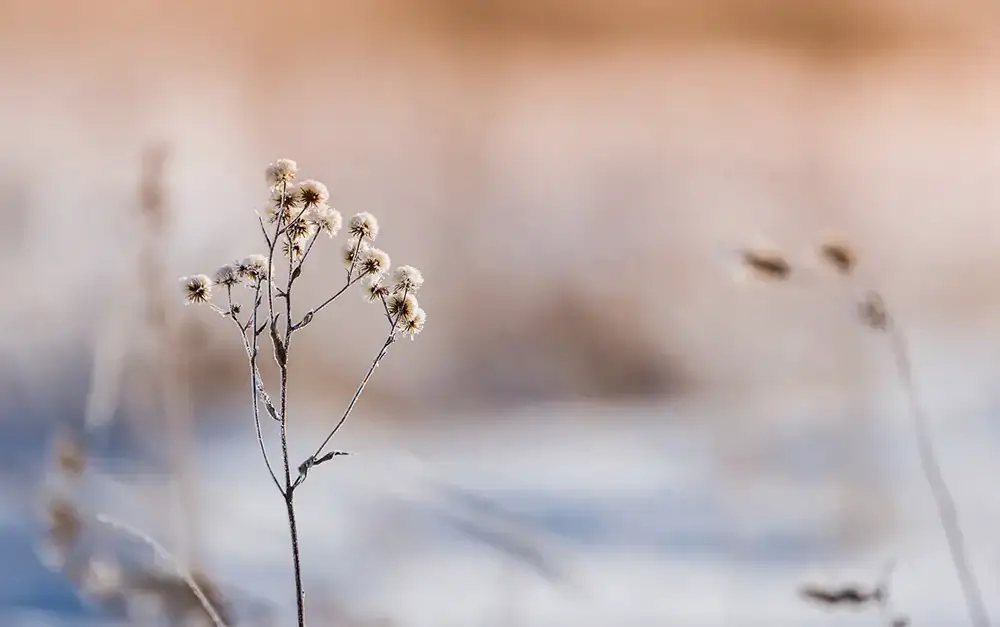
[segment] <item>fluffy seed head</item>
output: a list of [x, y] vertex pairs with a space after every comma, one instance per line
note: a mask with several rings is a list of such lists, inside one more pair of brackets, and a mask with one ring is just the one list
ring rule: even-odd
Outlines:
[[412, 317], [401, 322], [399, 326], [400, 331], [409, 335], [412, 339], [423, 330], [426, 320], [426, 314], [424, 310], [419, 307], [414, 313]]
[[357, 214], [351, 218], [349, 226], [349, 231], [351, 235], [370, 240], [375, 240], [379, 232], [379, 225], [377, 219], [370, 212], [363, 212]]
[[298, 194], [304, 206], [309, 207], [326, 203], [329, 199], [329, 192], [326, 186], [322, 183], [313, 179], [308, 179], [298, 184]]
[[266, 171], [267, 181], [270, 186], [277, 187], [284, 183], [290, 183], [295, 179], [298, 169], [296, 162], [289, 159], [279, 159], [269, 165]]
[[302, 209], [302, 199], [298, 189], [294, 184], [289, 184], [286, 189], [279, 188], [272, 191], [267, 211], [269, 217], [272, 222], [279, 221], [282, 223], [286, 223], [300, 213]]
[[269, 274], [268, 269], [268, 259], [265, 255], [259, 254], [252, 254], [243, 259], [238, 265], [238, 273], [241, 279], [253, 284], [267, 279]]
[[216, 271], [214, 278], [214, 283], [220, 285], [230, 287], [239, 283], [240, 279], [239, 267], [235, 264], [225, 264]]
[[424, 280], [421, 272], [412, 266], [405, 265], [397, 268], [393, 273], [394, 291], [399, 292], [407, 292], [412, 293], [418, 291], [423, 284]]
[[286, 233], [292, 241], [306, 240], [314, 234], [316, 230], [316, 228], [314, 224], [305, 220], [303, 217], [296, 219], [286, 227]]
[[383, 284], [380, 277], [376, 276], [365, 285], [365, 298], [370, 302], [380, 302], [382, 299], [387, 298], [391, 295], [391, 291], [387, 285]]
[[206, 275], [201, 274], [182, 278], [185, 299], [188, 304], [195, 303], [207, 303], [211, 298], [211, 294], [212, 280]]
[[370, 245], [363, 241], [359, 241], [358, 237], [352, 237], [346, 242], [342, 248], [342, 259], [348, 268], [354, 266], [359, 267], [361, 262], [365, 257], [370, 249]]
[[408, 320], [414, 317], [420, 308], [416, 297], [411, 294], [396, 293], [387, 299], [386, 304], [389, 315], [402, 321]]
[[369, 248], [359, 260], [358, 267], [361, 273], [366, 275], [381, 276], [389, 270], [391, 261], [389, 255], [380, 249], [374, 248]]
[[331, 238], [339, 232], [343, 224], [343, 220], [340, 212], [324, 204], [320, 204], [310, 208], [305, 215], [306, 219]]

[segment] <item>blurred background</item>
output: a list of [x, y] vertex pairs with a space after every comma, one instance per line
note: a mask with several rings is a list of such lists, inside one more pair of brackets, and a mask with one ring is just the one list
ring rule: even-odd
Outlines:
[[[242, 347], [233, 328], [204, 308], [184, 307], [176, 277], [204, 272], [263, 248], [254, 214], [266, 204], [265, 166], [280, 156], [297, 160], [302, 177], [325, 181], [340, 212], [372, 211], [383, 224], [379, 244], [400, 264], [423, 269], [428, 326], [415, 342], [394, 346], [336, 444], [357, 454], [317, 470], [299, 496], [310, 617], [321, 624], [426, 626], [872, 625], [879, 615], [820, 611], [796, 597], [804, 581], [874, 583], [892, 562], [892, 605], [919, 625], [953, 625], [967, 616], [921, 469], [885, 338], [858, 324], [854, 305], [864, 289], [879, 289], [911, 341], [915, 375], [945, 476], [953, 489], [986, 604], [999, 614], [996, 474], [1000, 211], [1000, 77], [995, 66], [1000, 7], [984, 0], [576, 0], [158, 1], [0, 0], [0, 216], [0, 269], [9, 280], [0, 315], [0, 466], [4, 497], [0, 513], [0, 623], [15, 625], [197, 624], [181, 587], [141, 542], [96, 521], [101, 513], [144, 529], [216, 588], [239, 625], [287, 624], [294, 611], [285, 520], [256, 448]], [[303, 459], [337, 418], [382, 343], [380, 322], [357, 294], [311, 325], [293, 353], [292, 457]], [[318, 243], [298, 296], [304, 309], [339, 288], [341, 237]], [[782, 251], [796, 269], [788, 283], [736, 280], [735, 250], [761, 245]], [[816, 247], [831, 236], [851, 242], [861, 263], [850, 280], [822, 267]], [[85, 470], [70, 462], [78, 444], [84, 443]]]

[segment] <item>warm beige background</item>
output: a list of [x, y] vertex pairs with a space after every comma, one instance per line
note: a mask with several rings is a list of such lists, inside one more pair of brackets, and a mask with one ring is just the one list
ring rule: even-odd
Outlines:
[[[0, 3], [2, 187], [5, 222], [0, 267], [14, 277], [4, 317], [19, 330], [4, 340], [4, 350], [42, 363], [66, 352], [71, 338], [92, 337], [99, 313], [133, 266], [128, 236], [140, 153], [153, 140], [170, 143], [171, 274], [202, 272], [257, 247], [252, 212], [263, 201], [262, 167], [277, 155], [297, 158], [306, 174], [327, 181], [344, 213], [369, 209], [384, 219], [384, 244], [397, 261], [425, 268], [430, 326], [420, 345], [401, 350], [381, 375], [380, 395], [430, 402], [643, 394], [778, 385], [853, 385], [865, 356], [850, 317], [851, 304], [831, 279], [780, 292], [732, 287], [726, 249], [766, 240], [809, 263], [813, 241], [833, 230], [857, 242], [867, 269], [912, 324], [941, 334], [991, 318], [997, 306], [997, 200], [998, 74], [993, 66], [998, 9], [989, 2], [815, 2], [747, 0], [724, 2], [476, 2], [465, 0], [342, 2], [5, 2]], [[316, 382], [352, 382], [379, 339], [358, 339], [329, 324], [330, 339], [310, 347]], [[242, 384], [238, 347], [217, 322], [185, 310], [191, 342], [225, 350], [199, 380]]]

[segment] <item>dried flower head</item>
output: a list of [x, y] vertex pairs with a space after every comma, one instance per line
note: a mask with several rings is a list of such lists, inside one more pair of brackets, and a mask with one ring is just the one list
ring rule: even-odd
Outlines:
[[312, 223], [303, 218], [297, 218], [286, 226], [286, 234], [292, 241], [308, 240], [316, 231], [316, 226]]
[[386, 304], [388, 314], [394, 318], [398, 318], [403, 321], [411, 319], [419, 309], [419, 305], [416, 297], [411, 294], [397, 293], [387, 299]]
[[324, 204], [329, 200], [329, 192], [326, 186], [322, 183], [313, 179], [309, 179], [299, 183], [297, 188], [300, 201], [305, 207], [309, 207]]
[[819, 251], [821, 258], [832, 266], [839, 272], [844, 275], [850, 275], [856, 266], [856, 257], [852, 249], [844, 243], [836, 241], [830, 241], [821, 245]]
[[342, 259], [348, 268], [359, 265], [361, 261], [367, 254], [371, 247], [366, 242], [359, 240], [357, 237], [353, 237], [346, 242], [342, 248]]
[[343, 220], [340, 212], [325, 204], [322, 204], [311, 207], [304, 217], [331, 238], [339, 232], [343, 224]]
[[296, 162], [289, 159], [279, 159], [269, 165], [266, 171], [267, 181], [271, 188], [290, 183], [295, 179], [298, 169]]
[[238, 263], [238, 274], [241, 279], [249, 283], [254, 284], [267, 279], [269, 274], [268, 269], [268, 259], [265, 255], [259, 254], [251, 254]]
[[385, 298], [388, 298], [392, 292], [387, 284], [383, 284], [381, 276], [375, 276], [365, 285], [365, 297], [370, 302], [378, 302]]
[[760, 277], [773, 280], [785, 280], [790, 277], [792, 270], [791, 265], [780, 255], [774, 252], [764, 251], [746, 250], [741, 252], [741, 260], [744, 266]]
[[423, 284], [424, 280], [422, 273], [417, 269], [412, 266], [406, 265], [396, 268], [393, 274], [394, 291], [399, 292], [407, 292], [412, 293], [418, 291]]
[[275, 222], [286, 223], [298, 215], [302, 210], [302, 200], [297, 186], [293, 185], [289, 185], [285, 188], [276, 189], [272, 192], [267, 211], [268, 216], [271, 222]]
[[349, 231], [351, 235], [359, 237], [363, 239], [374, 240], [378, 236], [379, 230], [379, 225], [377, 219], [370, 212], [363, 212], [357, 214], [351, 218], [349, 226]]
[[211, 294], [212, 280], [206, 275], [201, 274], [182, 278], [185, 299], [188, 304], [195, 303], [207, 303], [211, 298]]
[[223, 265], [215, 272], [214, 283], [218, 285], [223, 285], [229, 287], [236, 285], [240, 280], [240, 274], [239, 267], [234, 263]]
[[380, 249], [374, 248], [368, 248], [365, 252], [363, 256], [359, 258], [357, 267], [363, 275], [370, 275], [379, 276], [388, 271], [391, 263], [389, 255]]
[[412, 339], [423, 330], [426, 320], [426, 314], [424, 310], [419, 307], [414, 313], [412, 317], [405, 320], [399, 323], [398, 327], [400, 331], [409, 335]]
[[297, 260], [302, 258], [306, 249], [311, 233], [307, 231], [294, 238], [285, 238], [282, 242], [282, 252], [289, 260]]

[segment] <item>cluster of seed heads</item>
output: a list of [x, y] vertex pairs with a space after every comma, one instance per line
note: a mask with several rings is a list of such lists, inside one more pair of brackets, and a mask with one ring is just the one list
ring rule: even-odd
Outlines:
[[[747, 249], [740, 252], [740, 260], [743, 266], [759, 278], [772, 281], [785, 281], [792, 278], [794, 270], [793, 265], [782, 255], [776, 251]], [[820, 259], [841, 275], [847, 277], [852, 276], [857, 266], [857, 256], [848, 245], [840, 241], [829, 241], [821, 244], [817, 251]], [[867, 326], [876, 330], [885, 331], [889, 323], [888, 313], [878, 292], [870, 291], [863, 298], [858, 306], [858, 317]]]
[[[300, 273], [302, 264], [320, 234], [333, 238], [344, 228], [344, 221], [341, 213], [329, 205], [330, 193], [324, 183], [311, 179], [296, 182], [298, 167], [294, 161], [280, 158], [268, 167], [266, 173], [270, 196], [265, 213], [280, 242], [281, 252], [296, 273]], [[417, 302], [415, 294], [423, 284], [422, 272], [411, 266], [400, 266], [390, 273], [391, 263], [389, 254], [373, 245], [380, 231], [376, 217], [367, 211], [353, 216], [347, 223], [348, 240], [342, 246], [341, 259], [347, 269], [347, 283], [365, 279], [367, 300], [383, 304], [387, 314], [398, 320], [397, 330], [412, 337], [422, 331], [427, 315]], [[242, 260], [224, 264], [211, 276], [200, 274], [181, 278], [185, 299], [188, 304], [211, 304], [214, 287], [225, 287], [229, 294], [236, 286], [245, 286], [257, 291], [273, 277], [272, 259], [262, 254], [252, 254]]]

